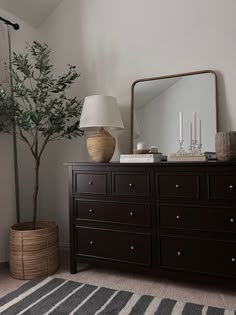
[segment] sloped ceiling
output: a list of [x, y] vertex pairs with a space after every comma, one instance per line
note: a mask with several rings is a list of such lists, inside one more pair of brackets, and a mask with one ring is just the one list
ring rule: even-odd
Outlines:
[[34, 27], [38, 27], [56, 8], [63, 0], [0, 0], [0, 8], [1, 8], [11, 13], [15, 16]]

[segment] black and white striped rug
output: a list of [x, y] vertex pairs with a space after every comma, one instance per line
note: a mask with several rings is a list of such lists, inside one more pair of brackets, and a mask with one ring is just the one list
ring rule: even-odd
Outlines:
[[36, 315], [43, 314], [70, 315], [74, 314], [85, 315], [119, 315], [126, 315], [130, 314], [135, 315], [177, 315], [181, 314], [188, 315], [236, 315], [236, 312], [213, 307], [200, 305], [189, 303], [182, 303], [169, 299], [161, 299], [156, 297], [145, 295], [140, 295], [125, 291], [120, 291], [107, 288], [55, 278], [50, 277], [43, 279], [30, 281], [15, 291], [0, 299], [0, 315], [15, 315], [28, 314]]

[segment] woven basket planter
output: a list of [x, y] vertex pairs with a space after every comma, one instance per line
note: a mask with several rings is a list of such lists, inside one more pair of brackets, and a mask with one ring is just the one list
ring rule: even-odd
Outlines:
[[32, 279], [43, 276], [49, 276], [57, 271], [59, 264], [59, 253], [58, 230], [58, 226], [53, 222], [37, 222], [36, 230], [32, 230], [32, 222], [26, 222], [14, 225], [10, 228], [9, 239], [9, 256], [10, 272], [13, 277], [17, 279]]
[[220, 160], [227, 161], [236, 160], [236, 132], [234, 131], [230, 131], [232, 132], [218, 132], [216, 135], [215, 141], [216, 153], [218, 159]]

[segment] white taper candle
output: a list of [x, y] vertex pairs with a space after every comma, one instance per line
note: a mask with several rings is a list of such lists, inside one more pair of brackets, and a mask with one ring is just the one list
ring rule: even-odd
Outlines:
[[180, 129], [179, 140], [182, 141], [183, 141], [183, 113], [181, 112], [179, 112], [179, 125]]
[[196, 135], [196, 112], [193, 112], [193, 141], [196, 141], [197, 140]]
[[199, 144], [201, 144], [201, 120], [199, 120], [199, 125], [198, 129], [199, 135]]
[[189, 138], [190, 142], [190, 146], [192, 146], [192, 122], [190, 122], [190, 140]]

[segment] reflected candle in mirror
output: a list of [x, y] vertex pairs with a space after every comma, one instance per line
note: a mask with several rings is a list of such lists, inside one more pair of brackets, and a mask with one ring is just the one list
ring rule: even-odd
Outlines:
[[197, 140], [196, 135], [196, 112], [193, 112], [193, 141], [196, 141]]
[[199, 120], [199, 126], [198, 124], [199, 128], [198, 126], [199, 136], [199, 143], [201, 146], [201, 120]]
[[137, 145], [137, 150], [144, 150], [145, 149], [145, 145], [144, 142], [138, 142]]
[[192, 122], [190, 122], [190, 149], [192, 146]]
[[179, 140], [182, 141], [183, 141], [183, 113], [181, 112], [179, 112], [179, 125], [180, 129]]

